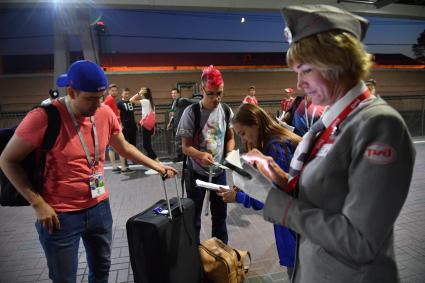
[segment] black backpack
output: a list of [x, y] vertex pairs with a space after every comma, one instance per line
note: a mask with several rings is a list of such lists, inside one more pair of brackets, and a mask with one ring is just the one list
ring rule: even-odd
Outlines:
[[285, 122], [289, 125], [293, 126], [293, 120], [294, 114], [299, 105], [304, 98], [304, 96], [297, 96], [294, 101], [290, 108], [285, 114], [284, 119]]
[[175, 107], [174, 118], [173, 122], [175, 126], [176, 129], [181, 119], [183, 113], [185, 109], [189, 106], [193, 104], [200, 103], [198, 102], [202, 99], [202, 95], [198, 95], [196, 94], [191, 98], [178, 98], [174, 107]]
[[[36, 191], [41, 192], [43, 185], [43, 180], [46, 158], [47, 153], [53, 146], [60, 131], [61, 119], [58, 109], [51, 104], [36, 106], [38, 107], [42, 107], [46, 112], [48, 116], [48, 124], [42, 143], [38, 162], [36, 162], [36, 150], [30, 153], [21, 163]], [[28, 206], [29, 204], [26, 200], [15, 188], [7, 178], [2, 170], [0, 168], [0, 184], [1, 188], [0, 201], [1, 206]], [[14, 134], [17, 127], [0, 129], [0, 155]]]
[[[193, 104], [198, 103], [202, 99], [202, 95], [198, 94], [194, 94], [192, 98], [191, 99], [187, 98], [178, 98], [175, 103], [174, 107], [173, 124], [173, 135], [176, 135], [176, 131], [177, 129], [183, 113], [185, 109]], [[184, 160], [184, 156], [182, 152], [181, 139], [175, 137], [175, 152], [176, 156], [173, 160], [176, 162]]]

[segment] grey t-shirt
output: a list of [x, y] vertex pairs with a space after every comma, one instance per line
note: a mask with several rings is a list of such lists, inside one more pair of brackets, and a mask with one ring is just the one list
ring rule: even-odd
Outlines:
[[[201, 107], [201, 115], [199, 124], [201, 129], [199, 137], [199, 144], [193, 144], [193, 146], [203, 152], [207, 152], [211, 154], [216, 162], [221, 163], [224, 158], [225, 144], [226, 121], [225, 114], [222, 104], [212, 110], [209, 110], [202, 107], [202, 103], [200, 101]], [[186, 108], [179, 123], [176, 136], [183, 137], [193, 138], [195, 131], [195, 115], [192, 106]], [[188, 167], [193, 169], [199, 174], [208, 176], [210, 167], [202, 167], [198, 161], [188, 156]], [[216, 176], [222, 173], [222, 169], [212, 165], [212, 176]], [[231, 120], [233, 116], [233, 112], [231, 110], [230, 119]]]

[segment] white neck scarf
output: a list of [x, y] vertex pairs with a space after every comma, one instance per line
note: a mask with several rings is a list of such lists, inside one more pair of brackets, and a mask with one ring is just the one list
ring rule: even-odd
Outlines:
[[288, 183], [302, 172], [303, 167], [309, 156], [312, 147], [316, 139], [324, 129], [328, 127], [341, 113], [352, 101], [368, 89], [362, 81], [350, 90], [341, 98], [332, 105], [323, 115], [319, 120], [314, 123], [308, 132], [304, 135], [295, 152], [290, 164], [289, 175]]

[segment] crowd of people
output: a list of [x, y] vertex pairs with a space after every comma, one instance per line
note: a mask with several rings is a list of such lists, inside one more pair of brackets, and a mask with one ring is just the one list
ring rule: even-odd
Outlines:
[[[202, 210], [211, 211], [212, 235], [228, 243], [227, 216], [227, 203], [240, 203], [245, 207], [263, 211], [265, 221], [273, 222], [280, 265], [286, 266], [291, 282], [399, 282], [394, 253], [393, 227], [406, 198], [412, 174], [415, 152], [409, 131], [400, 115], [375, 93], [376, 81], [368, 78], [372, 58], [361, 44], [369, 25], [366, 19], [332, 6], [324, 5], [302, 5], [283, 8], [285, 34], [289, 47], [286, 57], [288, 65], [297, 75], [296, 88], [305, 93], [294, 98], [295, 89], [285, 88], [281, 106], [284, 113], [281, 120], [271, 116], [258, 103], [255, 86], [249, 86], [247, 95], [235, 112], [224, 101], [224, 77], [214, 66], [205, 67], [201, 75], [201, 99], [190, 103], [178, 116], [176, 111], [180, 98], [179, 88], [170, 91], [173, 102], [167, 129], [172, 130], [181, 147], [181, 155], [186, 157], [183, 175], [187, 196], [195, 202], [197, 241], [201, 228]], [[107, 186], [103, 183], [105, 152], [109, 152], [114, 172], [131, 173], [127, 160], [147, 166], [165, 177], [176, 175], [178, 170], [160, 163], [150, 141], [156, 129], [150, 127], [148, 118], [155, 109], [152, 91], [145, 87], [131, 97], [130, 89], [124, 87], [120, 98], [117, 84], [109, 84], [102, 69], [90, 61], [76, 61], [57, 81], [58, 87], [66, 87], [67, 95], [51, 102], [59, 109], [62, 121], [61, 131], [55, 146], [47, 156], [46, 168], [55, 168], [56, 175], [46, 174], [43, 193], [35, 193], [19, 164], [21, 160], [40, 145], [46, 126], [46, 113], [38, 107], [26, 116], [0, 158], [0, 166], [18, 190], [33, 207], [37, 219], [36, 228], [47, 259], [50, 278], [55, 282], [75, 282], [78, 261], [78, 240], [82, 237], [88, 257], [89, 282], [107, 282], [111, 259], [112, 221]], [[235, 134], [241, 139], [247, 152], [242, 157], [242, 168], [251, 178], [239, 176], [234, 187], [215, 192], [195, 186], [196, 178], [225, 187], [227, 180], [222, 164], [229, 153], [236, 149]], [[146, 156], [135, 147], [138, 121], [134, 117], [134, 105], [142, 108], [143, 145]], [[101, 181], [103, 189], [93, 193], [87, 188], [98, 187]], [[115, 164], [115, 151], [120, 157], [121, 168]], [[109, 95], [100, 103], [105, 90]], [[87, 217], [93, 220], [86, 224]]]

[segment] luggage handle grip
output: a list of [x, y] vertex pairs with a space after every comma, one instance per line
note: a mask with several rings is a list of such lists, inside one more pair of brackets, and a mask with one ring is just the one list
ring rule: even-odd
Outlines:
[[[163, 181], [163, 187], [166, 200], [168, 209], [168, 217], [171, 221], [173, 218], [171, 208], [170, 200], [169, 200], [166, 188], [166, 184], [165, 183], [168, 176], [169, 175], [165, 174], [161, 176], [161, 177]], [[179, 208], [181, 213], [183, 213], [183, 209], [177, 186], [177, 178], [178, 177], [174, 176], [175, 187], [178, 201], [179, 203]]]

